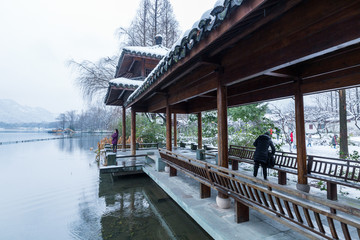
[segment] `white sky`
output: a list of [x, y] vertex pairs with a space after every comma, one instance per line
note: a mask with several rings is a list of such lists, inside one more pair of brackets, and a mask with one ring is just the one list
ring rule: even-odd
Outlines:
[[[141, 0], [49, 0], [0, 0], [0, 27], [1, 31], [0, 44], [0, 99], [11, 99], [23, 105], [34, 107], [42, 107], [54, 113], [59, 113], [71, 110], [79, 110], [85, 108], [80, 92], [74, 83], [75, 74], [66, 65], [66, 60], [73, 59], [77, 61], [88, 60], [94, 61], [107, 56], [118, 55], [120, 42], [116, 39], [115, 30], [120, 26], [127, 27], [134, 16]], [[213, 7], [217, 0], [170, 0], [177, 18], [183, 31], [191, 27], [201, 16], [207, 10]]]

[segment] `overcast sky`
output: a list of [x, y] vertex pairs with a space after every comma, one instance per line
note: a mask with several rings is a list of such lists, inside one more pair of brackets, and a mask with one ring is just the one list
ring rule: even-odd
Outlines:
[[[0, 0], [0, 28], [2, 32], [0, 39], [0, 99], [12, 99], [23, 105], [34, 107], [42, 107], [54, 113], [59, 113], [71, 110], [80, 110], [86, 108], [86, 104], [82, 100], [80, 92], [74, 83], [75, 73], [65, 65], [67, 60], [72, 59], [77, 61], [88, 60], [95, 61], [106, 56], [118, 55], [120, 42], [115, 36], [115, 32], [118, 27], [128, 27], [139, 6], [140, 0], [30, 0]], [[191, 27], [193, 23], [199, 19], [203, 12], [213, 7], [215, 0], [170, 0], [177, 18], [183, 31]]]

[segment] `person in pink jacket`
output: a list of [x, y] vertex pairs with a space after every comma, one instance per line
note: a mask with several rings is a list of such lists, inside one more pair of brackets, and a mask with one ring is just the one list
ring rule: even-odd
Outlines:
[[119, 136], [118, 129], [115, 129], [115, 133], [112, 134], [112, 138], [113, 152], [116, 152], [117, 150], [118, 134]]

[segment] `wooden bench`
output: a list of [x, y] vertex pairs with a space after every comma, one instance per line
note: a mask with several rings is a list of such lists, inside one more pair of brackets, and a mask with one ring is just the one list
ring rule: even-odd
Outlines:
[[[323, 181], [327, 183], [327, 198], [333, 200], [337, 200], [337, 184], [353, 188], [360, 189], [360, 162], [348, 160], [308, 155], [307, 158], [307, 172], [306, 177]], [[286, 173], [297, 175], [297, 157], [295, 153], [279, 152], [275, 152], [275, 160], [276, 164], [273, 169], [278, 171], [278, 183], [282, 185], [286, 184]], [[232, 170], [238, 170], [238, 162], [244, 162], [250, 164], [254, 164], [253, 157], [255, 150], [255, 148], [244, 147], [231, 145], [229, 151], [229, 158], [232, 162]]]
[[[283, 152], [277, 152], [274, 154], [276, 165], [272, 168], [278, 171], [278, 184], [286, 185], [286, 177], [287, 173], [297, 175], [297, 161], [296, 154]], [[243, 147], [239, 146], [231, 145], [229, 151], [229, 158], [232, 162], [232, 170], [238, 170], [238, 162], [244, 162], [250, 164], [254, 164], [253, 156], [256, 148]]]

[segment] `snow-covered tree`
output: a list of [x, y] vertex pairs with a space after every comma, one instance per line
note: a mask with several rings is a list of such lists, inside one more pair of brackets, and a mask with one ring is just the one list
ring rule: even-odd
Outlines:
[[294, 101], [291, 101], [289, 105], [285, 107], [281, 108], [275, 105], [276, 104], [271, 104], [272, 108], [271, 112], [276, 118], [275, 124], [280, 130], [282, 134], [283, 138], [281, 138], [282, 141], [286, 141], [284, 142], [289, 145], [289, 149], [291, 153], [292, 152], [290, 134], [291, 132], [295, 132], [295, 122]]
[[179, 25], [175, 17], [171, 4], [168, 0], [142, 0], [136, 15], [128, 28], [120, 27], [118, 31], [120, 35], [126, 35], [127, 39], [128, 45], [135, 46], [150, 46], [154, 45], [155, 41], [155, 36], [160, 34], [163, 38], [163, 45], [169, 48], [176, 42], [180, 34]]

